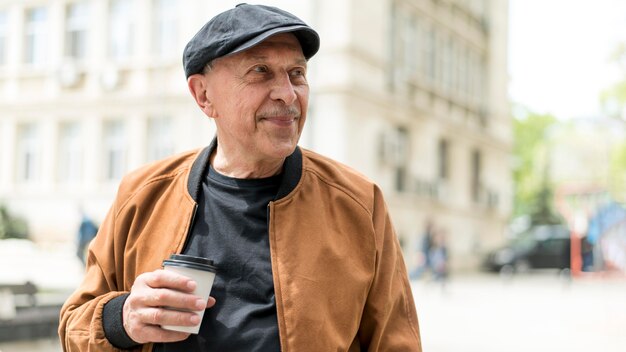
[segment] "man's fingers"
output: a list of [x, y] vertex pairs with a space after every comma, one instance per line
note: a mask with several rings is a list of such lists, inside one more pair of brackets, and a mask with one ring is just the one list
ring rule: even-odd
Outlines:
[[152, 289], [149, 293], [138, 297], [141, 301], [141, 306], [154, 307], [170, 307], [178, 309], [193, 310], [202, 310], [206, 308], [206, 302], [198, 297], [194, 295], [183, 293], [169, 289]]
[[192, 312], [185, 312], [164, 308], [149, 308], [143, 310], [139, 313], [141, 322], [150, 325], [172, 325], [193, 326], [200, 323], [200, 316]]
[[207, 301], [206, 306], [206, 308], [210, 308], [214, 306], [216, 302], [215, 298], [214, 298], [210, 296]]
[[185, 276], [176, 273], [174, 272], [160, 269], [146, 274], [142, 279], [149, 287], [156, 288], [168, 288], [184, 292], [193, 292], [197, 285], [193, 280]]

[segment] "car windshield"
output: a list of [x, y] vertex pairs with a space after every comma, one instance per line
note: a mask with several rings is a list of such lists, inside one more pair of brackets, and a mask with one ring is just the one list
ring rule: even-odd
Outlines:
[[511, 241], [510, 245], [511, 247], [523, 250], [528, 250], [534, 247], [538, 241], [544, 241], [550, 238], [566, 238], [570, 235], [565, 227], [558, 225], [538, 225], [521, 233]]
[[521, 234], [517, 237], [511, 241], [510, 246], [514, 248], [525, 250], [529, 250], [530, 249], [536, 244], [536, 240], [533, 233], [531, 232], [526, 232]]

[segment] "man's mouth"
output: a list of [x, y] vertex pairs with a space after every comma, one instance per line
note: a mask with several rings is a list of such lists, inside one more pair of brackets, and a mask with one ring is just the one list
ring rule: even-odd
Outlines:
[[269, 117], [264, 117], [261, 119], [280, 126], [290, 126], [295, 122], [297, 121], [298, 117], [290, 116], [267, 116]]
[[259, 115], [260, 120], [265, 120], [279, 126], [290, 126], [300, 118], [300, 112], [297, 108], [293, 107], [288, 107], [266, 112]]

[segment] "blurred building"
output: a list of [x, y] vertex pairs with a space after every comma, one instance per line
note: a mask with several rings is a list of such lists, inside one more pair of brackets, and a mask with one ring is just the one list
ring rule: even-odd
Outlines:
[[[510, 212], [511, 186], [509, 159], [511, 140], [506, 71], [507, 1], [469, 0], [378, 0], [345, 1], [317, 0], [290, 1], [265, 1], [291, 11], [320, 31], [322, 49], [310, 63], [311, 107], [301, 144], [352, 166], [382, 185], [409, 265], [414, 265], [414, 254], [426, 218], [433, 218], [446, 232], [455, 267], [475, 265], [475, 254], [500, 239]], [[35, 240], [73, 240], [81, 207], [101, 221], [113, 199], [120, 177], [129, 170], [172, 153], [206, 145], [213, 135], [213, 124], [199, 111], [187, 90], [180, 58], [184, 45], [209, 17], [235, 5], [239, 1], [163, 0], [0, 0], [0, 201], [29, 219]]]

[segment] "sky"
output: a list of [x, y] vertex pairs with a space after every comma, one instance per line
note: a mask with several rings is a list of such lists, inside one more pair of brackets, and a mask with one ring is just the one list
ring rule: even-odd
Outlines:
[[510, 17], [509, 22], [509, 94], [513, 103], [518, 104], [535, 113], [549, 113], [560, 119], [597, 116], [601, 114], [599, 99], [600, 92], [619, 79], [619, 69], [608, 61], [619, 42], [626, 42], [626, 0], [509, 0]]

